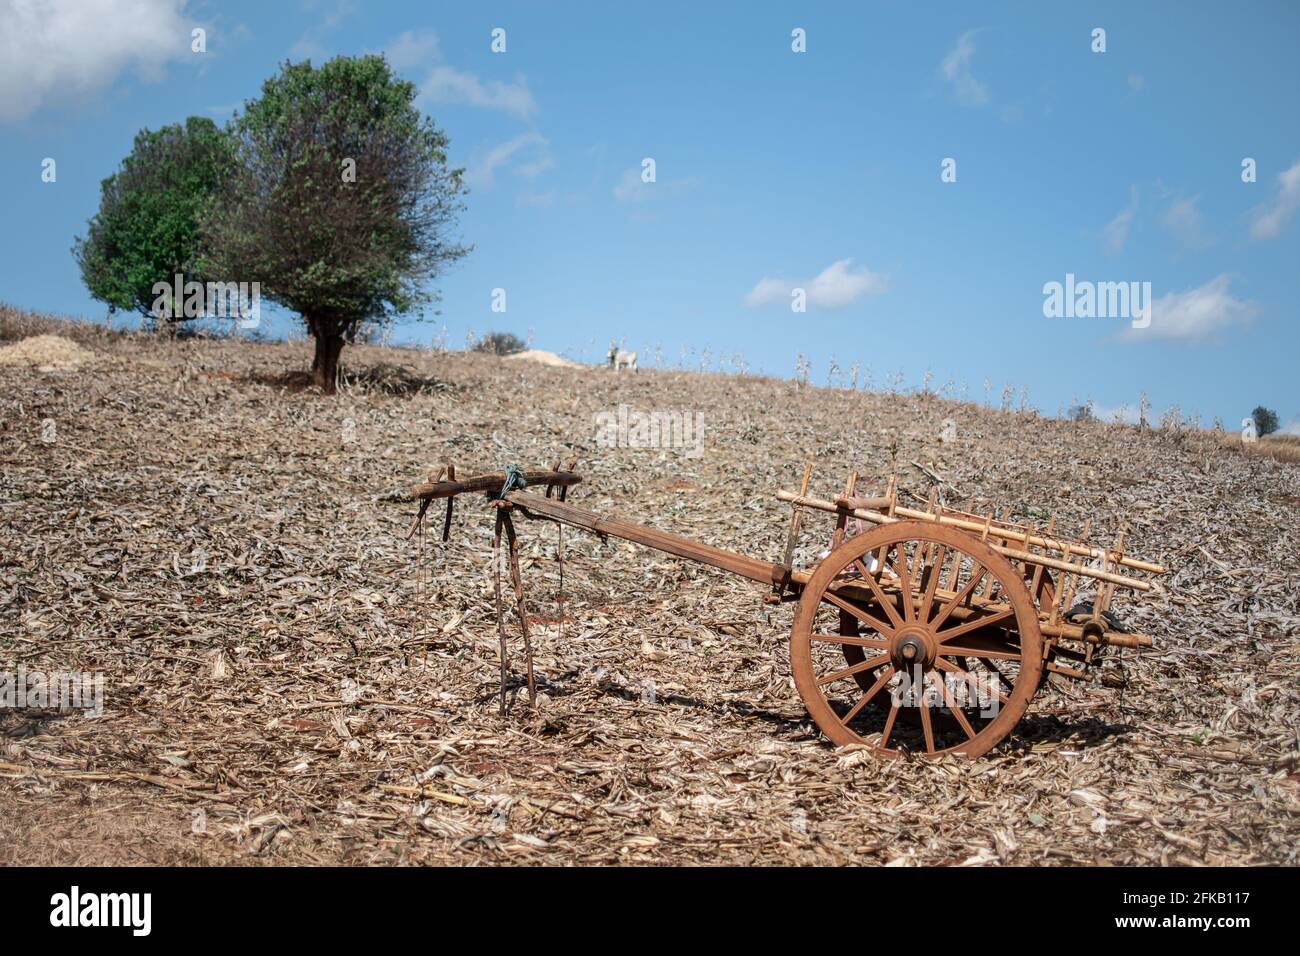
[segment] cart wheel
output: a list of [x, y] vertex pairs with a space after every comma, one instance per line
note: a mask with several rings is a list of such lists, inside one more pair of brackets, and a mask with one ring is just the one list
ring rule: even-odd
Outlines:
[[[983, 754], [1006, 736], [1024, 712], [1042, 676], [1042, 641], [1037, 610], [1017, 568], [973, 535], [929, 522], [905, 521], [883, 526], [851, 539], [822, 560], [803, 590], [792, 632], [791, 659], [795, 683], [816, 725], [834, 744], [865, 744], [883, 755], [960, 753], [971, 757]], [[899, 721], [900, 712], [914, 711], [917, 719]], [[988, 662], [1002, 673], [997, 674], [973, 661]], [[888, 703], [868, 707], [879, 697]], [[852, 629], [841, 620], [852, 617]]]
[[[1043, 568], [1037, 589], [1036, 602], [1039, 608], [1051, 608], [1055, 602], [1054, 583], [1048, 571]], [[966, 669], [978, 671], [982, 668], [991, 679], [998, 680], [1005, 687], [1007, 683], [992, 660], [967, 657]], [[861, 636], [858, 619], [851, 613], [842, 609], [839, 614], [841, 636]], [[841, 646], [845, 662], [851, 666], [866, 660], [863, 646], [847, 643]], [[870, 690], [874, 680], [870, 670], [856, 670], [853, 675], [860, 688], [865, 691]], [[901, 708], [898, 719], [919, 724], [920, 717], [917, 708]], [[891, 704], [890, 696], [879, 694], [871, 698], [870, 706], [887, 711]], [[1034, 568], [1023, 565], [1023, 575], [1027, 587], [1033, 587]]]

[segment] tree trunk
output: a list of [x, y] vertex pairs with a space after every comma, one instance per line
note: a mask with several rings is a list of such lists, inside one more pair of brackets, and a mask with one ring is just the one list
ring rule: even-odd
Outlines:
[[322, 388], [325, 393], [331, 394], [335, 393], [340, 356], [344, 343], [342, 332], [332, 329], [328, 323], [308, 323], [314, 337], [315, 348], [312, 368], [313, 382]]

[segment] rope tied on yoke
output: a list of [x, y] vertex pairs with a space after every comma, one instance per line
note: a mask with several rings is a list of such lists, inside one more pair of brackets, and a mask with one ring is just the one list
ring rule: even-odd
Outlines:
[[502, 500], [511, 491], [527, 487], [527, 481], [522, 470], [513, 464], [505, 467], [505, 480], [499, 493], [488, 496], [495, 500]]

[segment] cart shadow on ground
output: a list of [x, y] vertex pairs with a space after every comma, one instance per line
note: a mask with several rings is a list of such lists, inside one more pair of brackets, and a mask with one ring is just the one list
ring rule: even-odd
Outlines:
[[[647, 701], [643, 692], [609, 680], [592, 685], [572, 683], [581, 675], [576, 671], [568, 671], [553, 679], [538, 675], [536, 681], [538, 692], [556, 698], [587, 696], [614, 697], [628, 702], [659, 706], [679, 706], [708, 712], [719, 718], [739, 718], [764, 721], [772, 727], [773, 733], [790, 740], [823, 739], [808, 713], [760, 707], [743, 700], [710, 701], [679, 693], [656, 693], [652, 701]], [[1032, 710], [1018, 722], [1010, 736], [991, 752], [1025, 755], [1048, 744], [1052, 750], [1072, 750], [1083, 752], [1136, 730], [1129, 722], [1115, 722], [1092, 715], [1033, 714]], [[527, 704], [527, 686], [522, 678], [513, 676], [507, 687], [507, 709], [510, 713]], [[475, 703], [488, 704], [499, 700], [499, 692], [478, 695]], [[834, 749], [830, 742], [825, 742], [828, 750]]]
[[62, 722], [78, 714], [74, 711], [43, 708], [33, 708], [18, 710], [0, 709], [0, 740], [17, 740], [56, 734]]
[[1114, 738], [1121, 738], [1138, 729], [1128, 722], [1114, 722], [1091, 715], [1066, 716], [1035, 714], [1031, 710], [1017, 725], [1004, 745], [1011, 752], [1028, 753], [1040, 744], [1059, 744], [1058, 749], [1072, 749], [1083, 751], [1099, 746]]
[[[795, 737], [814, 737], [818, 734], [809, 716], [801, 711], [797, 716], [791, 713], [756, 706], [743, 700], [708, 701], [690, 695], [657, 691], [651, 702], [646, 699], [645, 692], [608, 680], [603, 680], [595, 684], [588, 683], [578, 684], [568, 683], [581, 675], [576, 671], [568, 671], [553, 680], [537, 674], [536, 683], [538, 692], [554, 698], [589, 696], [612, 697], [632, 703], [642, 703], [648, 706], [680, 706], [709, 712], [719, 717], [740, 717], [766, 721], [779, 730]], [[507, 685], [507, 712], [527, 705], [527, 686], [523, 678], [513, 677]], [[478, 704], [487, 704], [499, 700], [499, 692], [481, 693], [474, 701]]]

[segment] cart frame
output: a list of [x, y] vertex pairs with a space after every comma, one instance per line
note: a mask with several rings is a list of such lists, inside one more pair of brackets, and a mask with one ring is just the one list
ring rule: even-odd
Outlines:
[[[885, 757], [904, 753], [980, 755], [1004, 739], [1025, 711], [1045, 674], [1084, 680], [1096, 679], [1098, 659], [1110, 649], [1152, 647], [1150, 635], [1126, 631], [1111, 611], [1116, 591], [1159, 592], [1152, 578], [1166, 569], [1125, 553], [1123, 529], [1109, 549], [1087, 543], [1088, 525], [1079, 539], [1057, 535], [1053, 518], [1044, 529], [941, 506], [934, 491], [925, 510], [901, 506], [894, 476], [881, 496], [859, 497], [855, 472], [837, 497], [822, 500], [808, 494], [812, 466], [806, 467], [798, 492], [778, 490], [775, 498], [792, 506], [784, 560], [771, 562], [575, 506], [566, 497], [582, 476], [557, 464], [547, 470], [506, 469], [458, 481], [449, 463], [410, 493], [421, 505], [407, 538], [420, 528], [432, 501], [447, 499], [442, 538], [448, 539], [455, 498], [464, 493], [486, 493], [497, 515], [493, 549], [499, 556], [504, 532], [517, 611], [525, 647], [530, 702], [536, 706], [536, 681], [513, 514], [620, 539], [746, 578], [769, 587], [765, 602], [798, 604], [791, 635], [791, 667], [795, 684], [819, 730], [835, 744], [864, 746]], [[828, 547], [808, 568], [793, 566], [805, 514], [819, 512], [836, 516]], [[499, 558], [495, 563], [503, 713], [509, 674]], [[1075, 606], [1084, 586], [1093, 588], [1090, 602]], [[1115, 672], [1101, 671], [1103, 682], [1113, 682]]]

